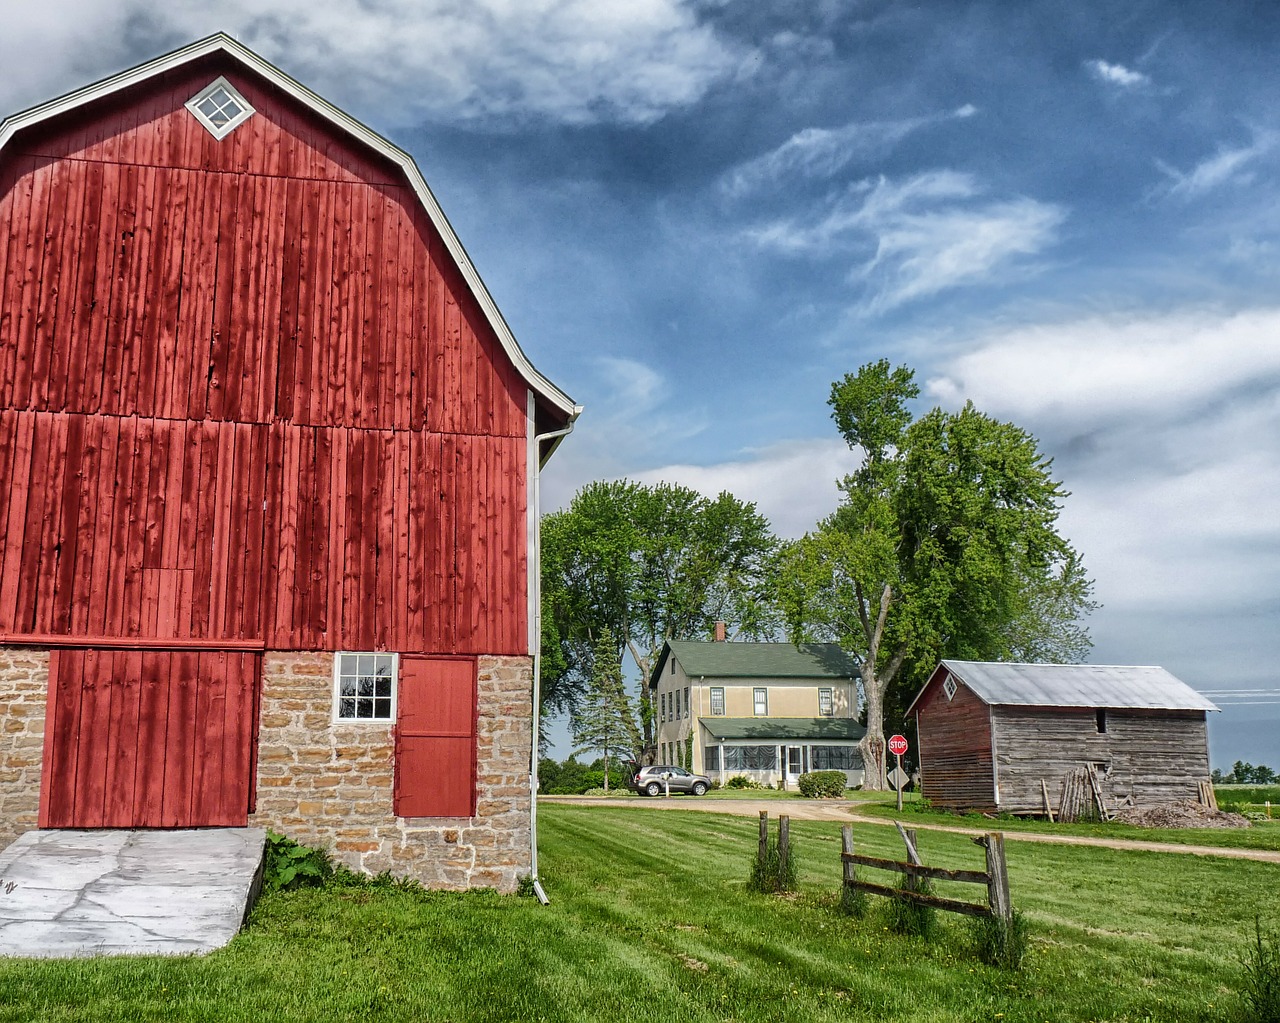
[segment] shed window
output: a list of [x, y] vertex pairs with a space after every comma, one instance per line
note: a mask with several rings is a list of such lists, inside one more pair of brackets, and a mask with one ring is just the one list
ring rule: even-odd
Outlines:
[[339, 653], [335, 658], [335, 721], [389, 722], [394, 720], [396, 680], [396, 654], [360, 652], [356, 653]]
[[1103, 708], [1096, 711], [1096, 729], [1099, 734], [1107, 733], [1107, 725], [1106, 712]]
[[819, 712], [821, 716], [833, 716], [834, 712], [833, 697], [833, 692], [832, 688], [826, 687], [820, 687], [818, 691]]
[[754, 688], [754, 714], [757, 716], [768, 716], [768, 695], [767, 688]]
[[220, 77], [186, 103], [186, 107], [215, 138], [220, 140], [253, 115], [254, 109], [242, 95], [224, 78]]
[[725, 715], [725, 691], [723, 687], [710, 687], [710, 706], [712, 715], [721, 716]]

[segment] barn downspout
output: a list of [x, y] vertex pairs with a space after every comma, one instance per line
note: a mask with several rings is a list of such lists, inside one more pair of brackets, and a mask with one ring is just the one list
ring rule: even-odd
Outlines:
[[541, 528], [540, 479], [541, 472], [540, 445], [547, 440], [564, 437], [574, 430], [574, 422], [570, 421], [569, 425], [562, 429], [535, 435], [533, 439], [532, 486], [533, 527], [530, 556], [533, 591], [533, 644], [534, 666], [533, 674], [532, 739], [530, 774], [530, 791], [531, 875], [534, 892], [541, 905], [547, 905], [549, 900], [541, 884], [538, 871], [537, 815], [537, 800], [539, 784], [539, 752], [542, 613], [541, 596], [541, 551], [540, 546]]

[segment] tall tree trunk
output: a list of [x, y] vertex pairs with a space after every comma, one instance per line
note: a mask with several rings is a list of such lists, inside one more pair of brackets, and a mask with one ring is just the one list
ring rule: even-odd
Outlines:
[[864, 789], [883, 792], [887, 787], [885, 756], [885, 742], [883, 732], [883, 703], [885, 686], [875, 675], [873, 666], [868, 663], [862, 666], [863, 690], [866, 703], [867, 725], [866, 732], [859, 744], [864, 766]]
[[607, 797], [609, 786], [609, 749], [607, 744], [604, 750], [604, 781], [603, 785], [604, 791]]

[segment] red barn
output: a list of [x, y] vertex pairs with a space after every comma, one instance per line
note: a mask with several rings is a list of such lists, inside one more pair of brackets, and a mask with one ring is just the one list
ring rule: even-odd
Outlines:
[[581, 410], [525, 358], [410, 157], [228, 37], [218, 35], [0, 122], [0, 683], [5, 722], [0, 738], [0, 840], [39, 827], [175, 827], [264, 824], [329, 848], [350, 866], [415, 875], [431, 885], [513, 887], [531, 868], [531, 758], [536, 629], [536, 493], [538, 469]]

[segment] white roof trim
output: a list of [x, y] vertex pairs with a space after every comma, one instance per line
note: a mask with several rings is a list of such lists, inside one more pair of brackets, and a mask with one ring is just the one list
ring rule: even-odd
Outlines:
[[462, 273], [507, 354], [523, 378], [538, 395], [573, 421], [583, 409], [533, 367], [521, 348], [410, 154], [337, 108], [225, 33], [218, 33], [150, 61], [8, 117], [0, 122], [0, 151], [16, 133], [93, 101], [123, 90], [203, 56], [220, 51], [230, 55], [329, 122], [349, 134], [400, 167]]

